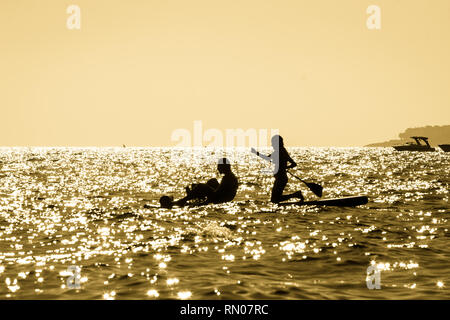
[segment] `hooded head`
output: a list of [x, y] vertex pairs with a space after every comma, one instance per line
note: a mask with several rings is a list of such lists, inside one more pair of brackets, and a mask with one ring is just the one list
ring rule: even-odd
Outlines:
[[217, 167], [218, 171], [222, 174], [224, 174], [231, 171], [231, 166], [229, 160], [226, 158], [222, 158], [218, 160], [218, 164]]

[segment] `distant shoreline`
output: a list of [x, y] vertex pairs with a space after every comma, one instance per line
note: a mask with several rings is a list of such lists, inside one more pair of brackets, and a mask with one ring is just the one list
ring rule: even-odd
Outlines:
[[406, 129], [405, 131], [399, 134], [399, 139], [393, 139], [388, 141], [369, 144], [364, 147], [391, 147], [395, 145], [402, 144], [410, 140], [410, 136], [424, 136], [429, 138], [429, 141], [432, 146], [436, 146], [440, 144], [450, 144], [450, 125], [446, 125], [442, 126], [430, 126], [411, 128]]

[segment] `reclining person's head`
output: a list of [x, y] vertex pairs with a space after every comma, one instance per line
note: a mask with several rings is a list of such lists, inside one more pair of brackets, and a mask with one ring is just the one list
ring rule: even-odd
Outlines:
[[162, 196], [159, 201], [160, 201], [161, 208], [164, 208], [171, 209], [173, 205], [173, 198], [168, 196]]

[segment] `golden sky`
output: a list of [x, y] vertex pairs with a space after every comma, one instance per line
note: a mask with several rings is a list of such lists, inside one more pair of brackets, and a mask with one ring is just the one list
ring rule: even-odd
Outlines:
[[[202, 120], [204, 129], [278, 128], [288, 146], [357, 146], [390, 139], [408, 127], [450, 124], [450, 0], [444, 0], [202, 0], [39, 0], [0, 0], [0, 103], [1, 109], [0, 146], [171, 146], [171, 132], [180, 128], [192, 129], [193, 121]], [[76, 3], [81, 9], [81, 30], [68, 30], [66, 7]], [[381, 8], [381, 30], [370, 30], [366, 27], [367, 7], [374, 4]]]

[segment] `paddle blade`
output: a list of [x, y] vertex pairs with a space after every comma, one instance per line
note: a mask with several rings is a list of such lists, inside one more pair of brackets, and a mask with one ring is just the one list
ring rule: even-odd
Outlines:
[[315, 183], [305, 183], [308, 187], [316, 196], [321, 197], [322, 197], [323, 188], [322, 186]]

